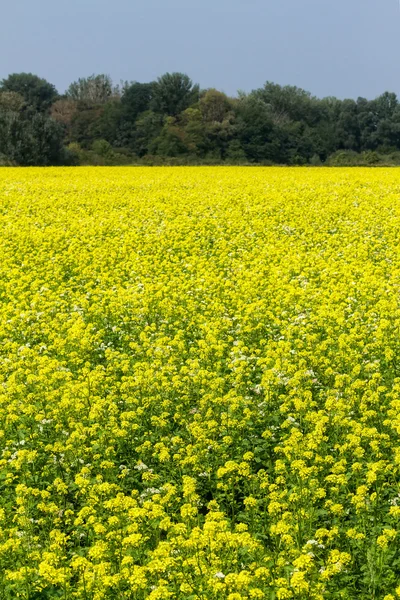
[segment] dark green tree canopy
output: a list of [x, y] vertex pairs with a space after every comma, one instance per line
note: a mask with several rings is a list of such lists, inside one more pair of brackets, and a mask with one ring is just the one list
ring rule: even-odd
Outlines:
[[0, 110], [6, 111], [21, 112], [25, 104], [25, 101], [21, 94], [17, 92], [9, 91], [5, 91], [0, 93]]
[[165, 114], [169, 116], [176, 116], [190, 106], [199, 100], [199, 94], [200, 90], [198, 85], [193, 83], [189, 76], [182, 73], [175, 72], [173, 73], [167, 73], [157, 79], [153, 87], [152, 107], [154, 111]]
[[113, 88], [112, 81], [109, 75], [102, 74], [96, 75], [94, 74], [85, 78], [81, 78], [70, 84], [66, 93], [67, 97], [73, 100], [94, 104], [105, 104], [111, 97], [113, 93]]
[[14, 112], [0, 113], [0, 155], [4, 155], [11, 161], [21, 165], [37, 165], [42, 166], [62, 164], [67, 162], [66, 155], [63, 145], [63, 130], [56, 122], [39, 112], [32, 116], [21, 116]]
[[283, 86], [267, 81], [263, 86], [248, 93], [240, 92], [233, 98], [214, 88], [202, 90], [185, 73], [173, 72], [164, 74], [155, 81], [145, 82], [131, 81], [116, 87], [107, 74], [94, 74], [71, 83], [64, 95], [60, 97], [52, 84], [32, 73], [13, 73], [0, 83], [0, 164], [59, 164], [63, 162], [87, 164], [130, 164], [143, 161], [150, 165], [157, 161], [163, 164], [224, 163], [311, 165], [334, 164], [400, 164], [400, 104], [396, 94], [387, 91], [371, 101], [365, 98], [339, 100], [334, 97], [320, 99], [301, 88], [289, 85]]
[[153, 97], [154, 83], [145, 83], [133, 82], [124, 89], [121, 100], [121, 103], [123, 107], [125, 117], [131, 121], [135, 121], [137, 119], [138, 115], [149, 110]]
[[201, 95], [200, 104], [200, 108], [203, 119], [207, 122], [222, 122], [233, 109], [233, 105], [229, 98], [223, 93], [215, 89], [208, 89]]
[[14, 73], [1, 81], [0, 86], [0, 92], [12, 92], [20, 94], [26, 103], [31, 106], [36, 110], [40, 112], [47, 110], [58, 96], [55, 86], [43, 79], [31, 73]]

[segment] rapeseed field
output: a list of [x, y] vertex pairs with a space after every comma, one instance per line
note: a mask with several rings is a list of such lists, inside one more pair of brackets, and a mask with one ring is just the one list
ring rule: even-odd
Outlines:
[[0, 170], [0, 599], [157, 600], [399, 599], [400, 595], [400, 172], [394, 169], [185, 168], [32, 168]]

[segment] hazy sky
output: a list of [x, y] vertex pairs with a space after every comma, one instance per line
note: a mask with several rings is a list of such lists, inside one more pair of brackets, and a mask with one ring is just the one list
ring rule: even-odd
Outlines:
[[259, 87], [267, 80], [300, 86], [319, 96], [356, 97], [360, 95], [372, 98], [386, 90], [395, 91], [400, 95], [400, 0], [110, 0], [16, 0], [8, 2], [1, 2], [0, 79], [12, 72], [29, 71], [46, 78], [62, 91], [75, 79], [95, 73], [109, 73], [114, 81], [127, 80], [149, 81], [167, 71], [184, 71], [203, 87], [218, 87], [231, 95], [239, 89], [247, 91]]

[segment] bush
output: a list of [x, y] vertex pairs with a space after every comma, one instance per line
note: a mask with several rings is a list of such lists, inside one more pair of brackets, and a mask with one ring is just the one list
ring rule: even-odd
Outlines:
[[369, 151], [364, 151], [361, 155], [361, 159], [364, 164], [371, 165], [375, 165], [381, 162], [381, 158], [378, 153], [374, 151], [368, 150]]
[[103, 139], [99, 139], [94, 141], [91, 148], [96, 155], [103, 157], [106, 159], [110, 159], [114, 158], [114, 153], [113, 148], [110, 143]]
[[330, 166], [356, 166], [361, 164], [361, 158], [360, 154], [356, 153], [355, 151], [349, 150], [339, 150], [331, 155], [328, 159], [326, 164]]
[[322, 162], [319, 155], [315, 154], [311, 157], [311, 158], [309, 162], [310, 165], [315, 166], [321, 166], [322, 164]]
[[4, 154], [0, 154], [0, 166], [16, 166], [16, 163], [8, 159]]

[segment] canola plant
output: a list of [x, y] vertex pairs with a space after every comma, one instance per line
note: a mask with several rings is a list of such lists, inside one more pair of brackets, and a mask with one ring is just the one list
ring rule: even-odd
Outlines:
[[397, 169], [183, 168], [92, 168], [0, 169], [0, 599], [5, 600], [114, 600], [253, 600], [394, 599], [400, 597], [400, 238], [400, 177]]

